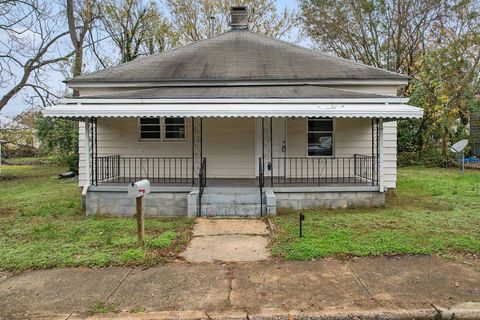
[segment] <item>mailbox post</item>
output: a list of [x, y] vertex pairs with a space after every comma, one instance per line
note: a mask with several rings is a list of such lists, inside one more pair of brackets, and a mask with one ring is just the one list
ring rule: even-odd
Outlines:
[[134, 183], [130, 183], [128, 187], [128, 195], [131, 197], [135, 197], [136, 201], [136, 211], [137, 229], [138, 245], [144, 247], [144, 236], [145, 232], [144, 223], [144, 217], [142, 207], [142, 200], [145, 194], [150, 193], [150, 182], [145, 179], [144, 180], [138, 181]]

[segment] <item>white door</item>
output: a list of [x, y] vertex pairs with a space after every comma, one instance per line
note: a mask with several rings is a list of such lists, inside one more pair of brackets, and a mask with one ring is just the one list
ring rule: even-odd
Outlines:
[[[272, 140], [273, 154], [273, 158], [282, 158], [286, 156], [286, 148], [287, 144], [286, 137], [286, 128], [287, 118], [273, 118], [272, 123], [273, 129], [272, 127], [273, 142]], [[263, 154], [262, 143], [263, 136], [262, 133], [262, 118], [256, 118], [256, 157], [255, 161], [256, 165], [256, 177], [259, 173], [259, 158], [261, 158]], [[283, 161], [275, 160], [273, 170], [274, 176], [283, 175], [284, 169], [284, 165]], [[267, 164], [265, 163], [264, 175], [269, 176], [272, 174], [272, 171], [267, 170]]]

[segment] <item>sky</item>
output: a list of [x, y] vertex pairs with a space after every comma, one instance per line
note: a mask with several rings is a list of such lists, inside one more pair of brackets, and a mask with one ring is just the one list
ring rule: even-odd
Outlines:
[[[31, 107], [32, 106], [26, 103], [24, 98], [25, 94], [25, 91], [21, 91], [16, 97], [9, 101], [9, 102], [1, 112], [3, 114], [9, 117], [13, 117], [18, 114]], [[49, 79], [48, 83], [53, 92], [59, 92], [65, 90], [65, 84], [61, 81], [65, 79], [61, 73], [52, 70], [48, 73]], [[291, 10], [298, 10], [298, 5], [297, 0], [276, 0], [277, 6], [280, 11], [286, 7]], [[0, 89], [0, 94], [3, 95], [6, 91], [6, 89], [10, 88], [12, 84], [4, 84]], [[298, 34], [298, 30], [294, 30], [291, 35], [292, 39], [296, 39]], [[308, 40], [303, 40], [300, 44], [304, 46], [309, 46]]]

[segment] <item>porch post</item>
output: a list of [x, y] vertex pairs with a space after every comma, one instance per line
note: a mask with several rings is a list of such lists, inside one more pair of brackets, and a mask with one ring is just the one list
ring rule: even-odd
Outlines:
[[199, 117], [192, 117], [192, 185], [194, 185], [195, 177], [200, 174], [200, 170], [201, 164], [203, 160], [203, 118]]
[[84, 122], [85, 122], [84, 130], [84, 134], [85, 148], [84, 146], [85, 158], [84, 162], [85, 170], [85, 183], [84, 188], [89, 186], [91, 182], [90, 163], [90, 137], [89, 133], [90, 129], [90, 123], [88, 118], [85, 118]]
[[273, 145], [272, 118], [270, 117], [267, 122], [265, 118], [266, 117], [262, 117], [262, 156], [263, 160], [262, 162], [264, 167], [262, 168], [265, 176], [265, 163], [266, 163], [270, 175], [270, 182], [272, 187], [273, 185]]
[[97, 154], [98, 150], [97, 145], [97, 119], [93, 117], [90, 120], [90, 169], [91, 167], [90, 172], [91, 176], [90, 183], [97, 186], [98, 184], [98, 158]]
[[384, 149], [383, 122], [383, 118], [380, 118], [377, 123], [378, 129], [378, 143], [378, 157], [379, 165], [378, 169], [379, 173], [379, 190], [380, 192], [384, 192]]
[[371, 166], [371, 176], [372, 186], [376, 185], [375, 184], [375, 178], [374, 180], [375, 174], [375, 127], [375, 118], [372, 118], [371, 121]]
[[86, 199], [88, 189], [91, 184], [90, 161], [91, 163], [90, 156], [90, 126], [89, 119], [85, 117], [84, 124], [85, 122], [84, 129], [84, 146], [83, 150], [84, 154], [85, 179], [85, 183], [82, 189], [82, 209], [86, 209], [87, 206]]

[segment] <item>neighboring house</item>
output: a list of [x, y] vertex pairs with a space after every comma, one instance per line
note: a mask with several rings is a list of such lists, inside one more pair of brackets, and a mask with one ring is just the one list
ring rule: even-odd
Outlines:
[[31, 156], [37, 153], [40, 144], [35, 134], [35, 129], [21, 122], [4, 115], [0, 113], [0, 138], [6, 141], [5, 143], [4, 154], [11, 156]]
[[365, 206], [384, 205], [384, 190], [396, 187], [396, 119], [422, 117], [422, 110], [405, 104], [408, 100], [397, 97], [398, 90], [406, 86], [409, 78], [403, 75], [345, 60], [248, 31], [245, 7], [233, 7], [232, 12], [232, 30], [206, 40], [68, 80], [69, 87], [80, 92], [80, 97], [62, 100], [60, 104], [46, 109], [44, 116], [72, 118], [80, 121], [80, 183], [85, 197], [87, 214], [134, 214], [134, 200], [127, 197], [127, 182], [148, 178], [153, 184], [152, 193], [145, 197], [145, 213], [152, 215], [257, 215], [276, 212], [276, 208], [295, 208]]
[[14, 130], [12, 129], [19, 130], [31, 130], [33, 129], [9, 117], [2, 114], [0, 114], [0, 129], [5, 130]]

